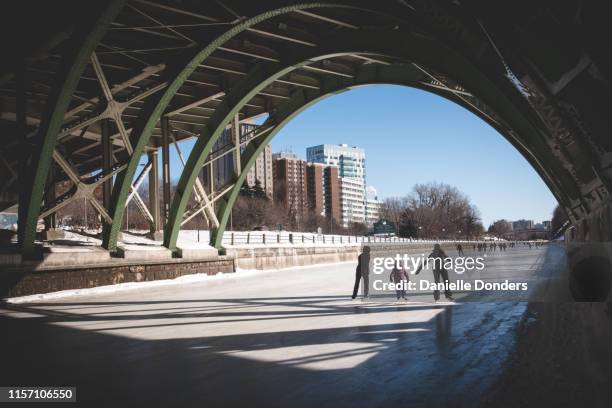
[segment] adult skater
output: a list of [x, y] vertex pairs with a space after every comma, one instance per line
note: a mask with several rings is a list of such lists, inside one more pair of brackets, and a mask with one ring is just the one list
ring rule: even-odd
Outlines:
[[358, 263], [355, 272], [355, 279], [354, 288], [352, 296], [352, 300], [356, 298], [358, 293], [360, 282], [363, 278], [363, 283], [364, 285], [363, 290], [364, 298], [369, 298], [369, 273], [370, 253], [370, 249], [368, 246], [364, 246], [362, 252], [358, 257]]
[[[433, 272], [435, 283], [438, 284], [441, 277], [445, 285], [445, 295], [446, 299], [450, 301], [454, 301], [452, 294], [448, 286], [449, 280], [448, 271], [444, 267], [444, 261], [447, 257], [446, 253], [442, 249], [440, 245], [436, 243], [431, 254], [427, 257], [432, 260], [434, 264], [433, 268]], [[434, 299], [437, 302], [440, 296], [440, 291], [436, 288], [433, 293]], [[424, 264], [421, 264], [418, 268], [415, 274], [419, 274]]]

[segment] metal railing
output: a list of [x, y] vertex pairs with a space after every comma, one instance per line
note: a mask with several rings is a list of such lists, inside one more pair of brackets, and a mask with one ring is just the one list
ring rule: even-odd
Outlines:
[[369, 243], [399, 242], [412, 243], [456, 242], [475, 242], [476, 241], [443, 239], [426, 239], [404, 238], [393, 236], [363, 236], [341, 235], [309, 233], [281, 231], [225, 231], [223, 238], [223, 245], [236, 246], [261, 245], [311, 245], [315, 244], [334, 245], [343, 245]]

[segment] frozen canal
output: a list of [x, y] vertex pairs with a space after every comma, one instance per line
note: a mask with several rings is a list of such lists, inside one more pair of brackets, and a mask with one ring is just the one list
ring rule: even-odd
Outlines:
[[[266, 272], [246, 272], [213, 279], [107, 293], [72, 296], [35, 303], [9, 304], [0, 309], [0, 324], [3, 340], [1, 385], [76, 385], [79, 402], [109, 406], [119, 398], [128, 398], [137, 406], [331, 406], [335, 405], [368, 406], [477, 405], [502, 374], [506, 360], [515, 347], [517, 329], [529, 305], [524, 302], [459, 302], [455, 305], [435, 304], [419, 301], [399, 303], [368, 303], [350, 299], [354, 275], [354, 263]], [[544, 252], [561, 248], [512, 249], [494, 256], [501, 273], [524, 274], [526, 278], [546, 269]], [[519, 258], [522, 266], [515, 267]]]

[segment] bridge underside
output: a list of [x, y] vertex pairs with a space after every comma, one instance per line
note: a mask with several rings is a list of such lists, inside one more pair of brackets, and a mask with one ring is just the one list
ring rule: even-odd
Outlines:
[[[77, 200], [89, 202], [101, 217], [104, 247], [115, 252], [127, 204], [133, 201], [154, 232], [163, 230], [164, 245], [174, 250], [181, 225], [195, 217], [202, 217], [211, 229], [211, 244], [220, 247], [229, 212], [256, 157], [282, 127], [303, 109], [327, 96], [361, 85], [398, 84], [426, 90], [455, 102], [482, 118], [513, 144], [543, 179], [573, 222], [572, 237], [575, 241], [609, 242], [612, 235], [612, 218], [609, 192], [612, 187], [612, 112], [611, 95], [612, 57], [609, 52], [610, 27], [603, 19], [605, 13], [594, 4], [529, 2], [443, 1], [255, 1], [223, 0], [214, 2], [155, 0], [116, 0], [107, 2], [22, 2], [10, 10], [16, 28], [2, 37], [14, 41], [6, 46], [0, 74], [0, 210], [17, 210], [20, 248], [25, 256], [33, 254], [39, 220], [52, 229], [56, 213]], [[178, 149], [183, 168], [175, 191], [170, 191], [170, 149]], [[227, 154], [233, 157], [233, 176], [222, 183], [215, 183], [216, 166]], [[191, 153], [183, 155], [177, 141], [196, 139]], [[139, 196], [139, 187], [148, 176], [148, 198]], [[162, 161], [161, 186], [158, 181], [158, 160]]]

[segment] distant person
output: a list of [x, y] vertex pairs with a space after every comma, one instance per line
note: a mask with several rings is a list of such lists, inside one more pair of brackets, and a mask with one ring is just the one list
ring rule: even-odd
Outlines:
[[354, 288], [352, 296], [352, 300], [356, 298], [359, 290], [360, 281], [363, 279], [364, 286], [363, 287], [364, 298], [369, 298], [369, 272], [370, 252], [370, 248], [367, 246], [363, 248], [362, 253], [358, 257], [358, 263], [355, 272], [355, 279]]
[[461, 244], [457, 244], [456, 248], [457, 248], [458, 255], [460, 256], [464, 256], [464, 252]]
[[401, 289], [396, 289], [396, 294], [397, 300], [404, 299], [402, 300], [407, 300], [405, 288], [409, 280], [409, 277], [404, 268], [400, 269], [396, 265], [391, 272], [390, 277], [390, 281], [396, 284], [402, 284]]
[[[450, 301], [454, 301], [452, 294], [448, 286], [449, 280], [448, 271], [444, 267], [444, 261], [447, 257], [446, 253], [444, 252], [439, 244], [435, 244], [432, 253], [427, 257], [432, 259], [434, 264], [433, 270], [434, 280], [437, 285], [440, 281], [441, 277], [445, 285], [445, 295], [446, 299]], [[433, 293], [434, 299], [437, 302], [440, 296], [440, 291], [436, 288]], [[418, 268], [415, 274], [419, 274], [424, 264], [421, 264]]]

